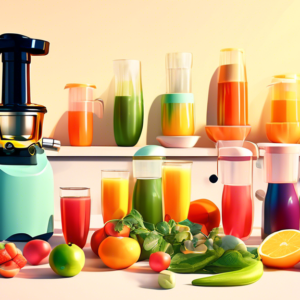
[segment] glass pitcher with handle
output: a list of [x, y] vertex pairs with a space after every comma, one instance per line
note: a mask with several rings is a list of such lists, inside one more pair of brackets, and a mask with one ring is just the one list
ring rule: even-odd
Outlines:
[[93, 138], [93, 118], [94, 112], [98, 118], [103, 118], [104, 104], [103, 99], [93, 99], [93, 92], [96, 87], [95, 85], [83, 84], [67, 84], [64, 89], [69, 89], [69, 99], [68, 122], [68, 126], [69, 138], [71, 146], [91, 146]]

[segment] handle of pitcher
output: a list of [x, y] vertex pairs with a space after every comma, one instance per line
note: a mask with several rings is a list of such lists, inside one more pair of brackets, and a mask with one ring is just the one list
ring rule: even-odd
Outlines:
[[94, 112], [100, 119], [103, 118], [104, 108], [104, 101], [102, 99], [98, 98], [94, 100], [95, 102], [95, 107]]

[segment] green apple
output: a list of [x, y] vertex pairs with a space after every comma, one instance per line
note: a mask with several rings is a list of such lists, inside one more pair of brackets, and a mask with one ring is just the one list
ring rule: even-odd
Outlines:
[[63, 244], [59, 245], [52, 250], [49, 257], [49, 263], [53, 271], [57, 274], [64, 277], [71, 277], [77, 275], [82, 269], [85, 263], [85, 256], [83, 250], [75, 244], [68, 243], [70, 244]]

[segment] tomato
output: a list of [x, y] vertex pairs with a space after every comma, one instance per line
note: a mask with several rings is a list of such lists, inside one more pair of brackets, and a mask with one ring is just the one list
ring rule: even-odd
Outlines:
[[94, 232], [91, 238], [91, 243], [90, 243], [92, 251], [98, 256], [98, 250], [101, 243], [107, 236], [105, 232], [105, 231], [104, 227], [103, 227]]
[[105, 232], [108, 236], [121, 237], [129, 237], [130, 232], [130, 228], [126, 225], [124, 225], [122, 230], [120, 232], [116, 231], [115, 230], [115, 226], [117, 223], [117, 221], [113, 221], [115, 222], [108, 222], [105, 226]]
[[152, 270], [158, 272], [160, 272], [167, 269], [170, 265], [171, 261], [171, 258], [169, 254], [162, 252], [157, 252], [150, 255], [149, 264]]
[[27, 243], [24, 247], [23, 252], [24, 256], [28, 261], [31, 265], [35, 265], [44, 264], [48, 263], [49, 259], [49, 255], [51, 251], [51, 247], [49, 243], [43, 240], [32, 240]]
[[136, 240], [126, 237], [108, 237], [100, 244], [99, 248], [98, 253], [104, 264], [110, 268], [118, 270], [120, 269], [124, 269], [129, 267], [138, 261], [141, 251], [139, 244]]

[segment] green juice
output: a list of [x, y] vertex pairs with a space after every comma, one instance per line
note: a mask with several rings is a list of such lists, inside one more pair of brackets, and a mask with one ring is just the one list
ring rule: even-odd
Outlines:
[[135, 185], [133, 194], [132, 207], [138, 211], [142, 215], [145, 222], [156, 224], [163, 221], [163, 212], [162, 189], [162, 181], [160, 177], [155, 179], [137, 179]]
[[115, 140], [118, 146], [135, 146], [139, 139], [142, 131], [143, 125], [144, 110], [143, 107], [143, 96], [141, 92], [140, 97], [132, 96], [115, 96], [114, 111], [114, 134]]

